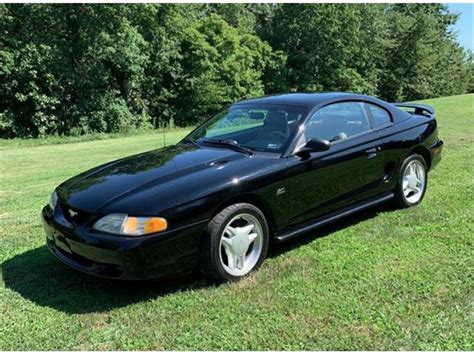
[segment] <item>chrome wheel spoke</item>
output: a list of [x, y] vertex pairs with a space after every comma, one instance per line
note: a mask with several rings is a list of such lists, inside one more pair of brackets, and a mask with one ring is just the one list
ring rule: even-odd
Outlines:
[[403, 190], [407, 189], [409, 184], [408, 180], [405, 178], [403, 180], [403, 185], [402, 183]]
[[236, 258], [235, 256], [230, 249], [225, 248], [226, 253], [228, 262], [228, 266], [231, 270], [235, 270], [236, 268]]
[[258, 234], [256, 233], [251, 233], [250, 235], [249, 233], [248, 239], [249, 237], [249, 242], [251, 243], [257, 238]]
[[222, 238], [222, 242], [225, 248], [231, 248], [232, 246], [232, 240], [231, 238], [223, 237]]
[[244, 268], [245, 260], [245, 255], [240, 255], [235, 258], [235, 266], [238, 270], [242, 270]]
[[417, 166], [417, 179], [420, 180], [422, 179], [424, 173], [421, 166]]
[[245, 226], [241, 228], [240, 228], [242, 233], [248, 234], [252, 231], [255, 226], [252, 224], [248, 224], [250, 225]]
[[237, 231], [236, 228], [230, 227], [232, 226], [227, 226], [224, 231], [224, 232], [228, 234], [227, 235], [231, 237], [235, 235]]

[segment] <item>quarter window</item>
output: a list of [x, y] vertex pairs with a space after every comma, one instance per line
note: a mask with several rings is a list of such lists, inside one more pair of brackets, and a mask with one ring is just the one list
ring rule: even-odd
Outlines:
[[345, 102], [329, 105], [318, 110], [311, 118], [307, 124], [305, 131], [303, 144], [310, 139], [323, 139], [332, 142], [340, 141], [367, 131], [370, 129], [369, 122], [363, 104], [359, 102]]
[[372, 115], [374, 123], [374, 127], [377, 127], [385, 125], [391, 122], [389, 113], [385, 110], [377, 106], [369, 104], [367, 104], [368, 108]]

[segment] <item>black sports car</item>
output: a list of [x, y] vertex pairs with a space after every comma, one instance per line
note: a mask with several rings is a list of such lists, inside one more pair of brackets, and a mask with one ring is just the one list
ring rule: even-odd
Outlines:
[[114, 161], [85, 172], [63, 183], [56, 189], [42, 214], [49, 249], [63, 262], [81, 271], [108, 278], [141, 279], [167, 276], [199, 267], [207, 276], [218, 281], [236, 280], [261, 266], [270, 241], [284, 241], [360, 210], [390, 200], [404, 208], [420, 203], [426, 191], [429, 170], [439, 162], [443, 143], [438, 137], [434, 110], [429, 106], [418, 104], [390, 104], [372, 97], [345, 93], [301, 94], [278, 95], [243, 101], [232, 105], [194, 130], [178, 144]]

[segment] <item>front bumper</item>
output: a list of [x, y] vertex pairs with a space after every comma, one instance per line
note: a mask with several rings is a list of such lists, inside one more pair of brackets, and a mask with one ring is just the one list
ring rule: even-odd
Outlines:
[[49, 206], [45, 206], [42, 211], [42, 219], [47, 238], [47, 246], [56, 257], [64, 263], [80, 271], [100, 277], [129, 280], [148, 279], [165, 277], [177, 274], [193, 269], [197, 265], [199, 244], [205, 228], [207, 221], [203, 221], [182, 228], [144, 237], [123, 237], [110, 235], [90, 230], [78, 225], [74, 225], [65, 219], [59, 211], [53, 212]]

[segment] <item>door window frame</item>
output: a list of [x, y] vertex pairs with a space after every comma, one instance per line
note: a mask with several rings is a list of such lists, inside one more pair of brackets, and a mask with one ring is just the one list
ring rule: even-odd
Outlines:
[[[359, 133], [348, 137], [345, 139], [330, 142], [330, 146], [336, 145], [341, 143], [345, 143], [353, 139], [358, 138], [364, 135], [374, 131], [374, 127], [372, 119], [372, 116], [368, 114], [368, 109], [366, 105], [369, 102], [362, 100], [342, 100], [328, 103], [322, 106], [317, 108], [314, 112], [310, 112], [306, 118], [301, 124], [298, 132], [288, 150], [289, 154], [285, 154], [285, 156], [293, 156], [298, 146], [297, 145], [302, 136], [303, 136], [309, 122], [319, 111], [326, 107], [337, 104], [346, 103], [361, 103], [364, 112], [368, 121], [368, 130]], [[329, 150], [322, 153], [331, 153]]]
[[[394, 123], [392, 115], [388, 110], [381, 106], [375, 103], [364, 101], [364, 106], [367, 114], [369, 118], [370, 125], [373, 131], [376, 131], [390, 126]], [[376, 126], [375, 123], [372, 112], [371, 111], [369, 105], [375, 106], [376, 107], [384, 111], [385, 111], [389, 118], [389, 122], [386, 123], [382, 125]]]

